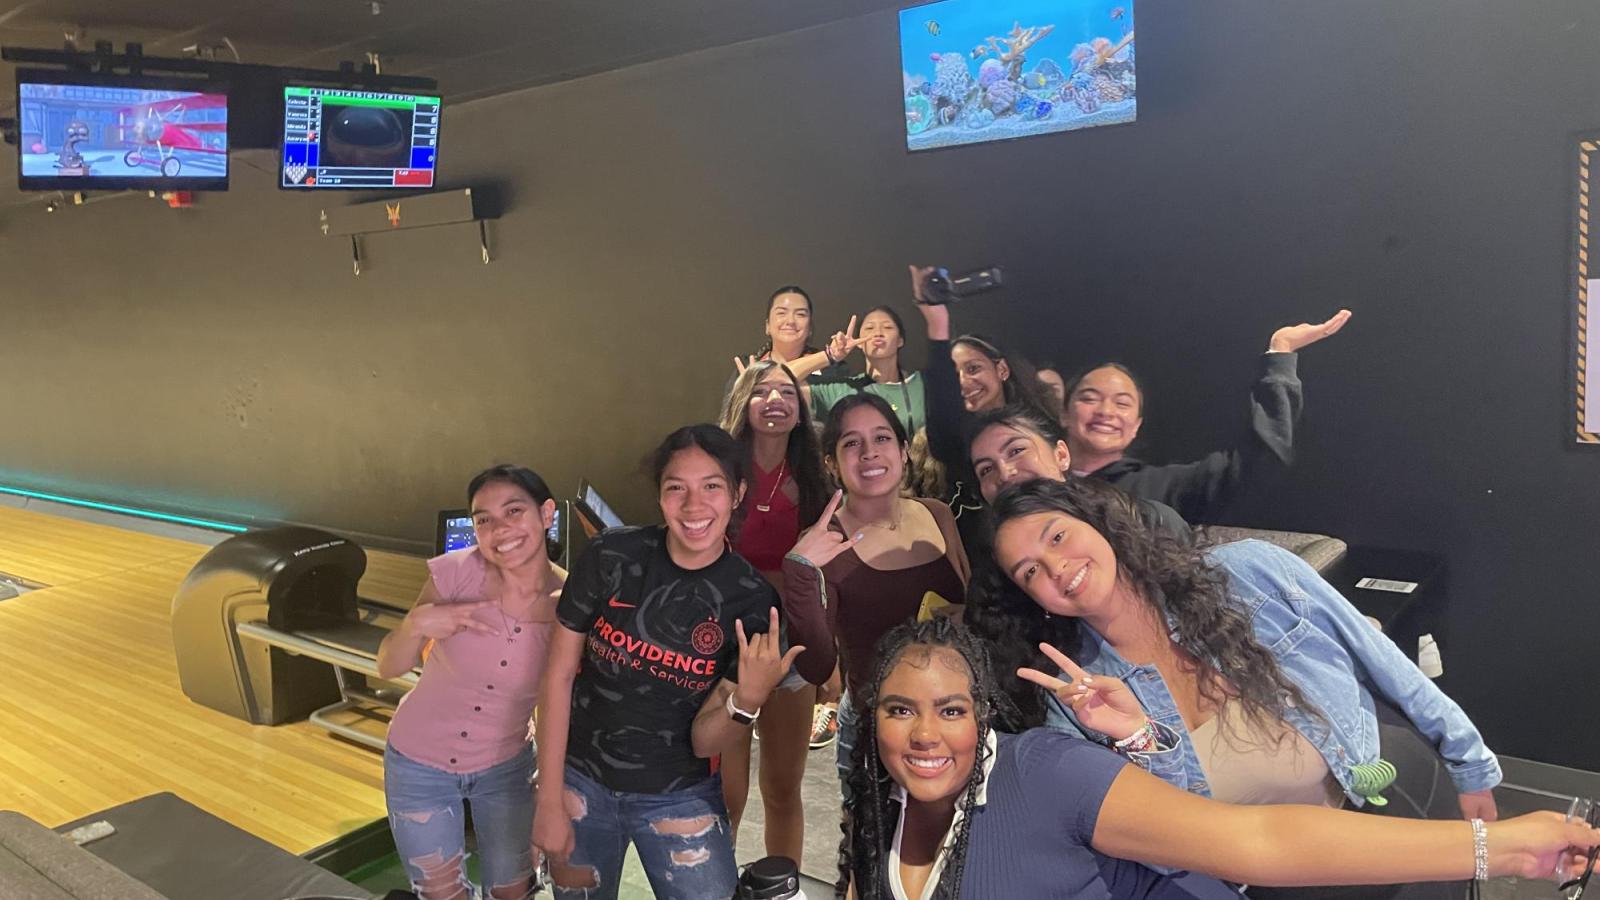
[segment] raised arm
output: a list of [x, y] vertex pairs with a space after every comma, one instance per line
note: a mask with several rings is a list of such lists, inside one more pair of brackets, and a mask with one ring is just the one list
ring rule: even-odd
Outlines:
[[963, 441], [962, 431], [965, 412], [961, 399], [957, 373], [950, 355], [950, 328], [948, 307], [924, 302], [924, 287], [934, 268], [911, 266], [910, 271], [918, 310], [925, 320], [928, 342], [926, 363], [924, 367], [926, 432], [930, 454], [943, 465], [952, 486], [959, 480], [969, 480], [963, 475], [970, 467]]
[[1261, 357], [1261, 372], [1251, 391], [1249, 430], [1237, 446], [1213, 452], [1195, 462], [1143, 467], [1115, 481], [1115, 485], [1131, 495], [1165, 503], [1191, 524], [1212, 521], [1240, 489], [1248, 476], [1269, 464], [1285, 468], [1293, 461], [1294, 431], [1301, 413], [1303, 393], [1296, 371], [1297, 353], [1268, 353]]
[[778, 609], [772, 606], [769, 611], [768, 627], [764, 632], [746, 636], [743, 619], [734, 620], [739, 649], [738, 668], [732, 679], [723, 679], [709, 695], [694, 719], [691, 730], [691, 741], [695, 754], [702, 758], [711, 758], [729, 749], [737, 739], [747, 733], [751, 725], [734, 720], [732, 707], [745, 713], [757, 713], [806, 647], [797, 644], [783, 652]]
[[[1375, 884], [1465, 880], [1474, 877], [1474, 834], [1470, 823], [1391, 818], [1303, 805], [1238, 806], [1205, 799], [1172, 786], [1134, 767], [1124, 766], [1105, 794], [1093, 832], [1092, 846], [1101, 853], [1139, 862], [1202, 872], [1240, 883], [1280, 886]], [[1570, 863], [1569, 847], [1588, 847], [1600, 842], [1600, 832], [1552, 813], [1539, 813], [1487, 825], [1488, 874], [1547, 877], [1560, 862]]]

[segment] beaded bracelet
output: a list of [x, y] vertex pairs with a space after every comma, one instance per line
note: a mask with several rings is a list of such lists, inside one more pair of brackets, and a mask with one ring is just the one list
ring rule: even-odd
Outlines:
[[1471, 822], [1474, 841], [1474, 858], [1475, 866], [1474, 881], [1486, 881], [1488, 877], [1487, 829], [1483, 820], [1475, 817]]
[[1113, 749], [1120, 753], [1128, 754], [1148, 752], [1155, 749], [1158, 744], [1157, 735], [1152, 721], [1147, 719], [1144, 725], [1132, 734], [1113, 743]]

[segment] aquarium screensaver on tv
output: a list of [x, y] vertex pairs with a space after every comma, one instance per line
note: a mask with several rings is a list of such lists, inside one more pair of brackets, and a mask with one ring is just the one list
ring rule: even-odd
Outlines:
[[1031, 136], [1094, 126], [1133, 122], [1136, 118], [1134, 6], [1130, 0], [945, 0], [900, 11], [900, 27], [907, 144], [911, 151]]

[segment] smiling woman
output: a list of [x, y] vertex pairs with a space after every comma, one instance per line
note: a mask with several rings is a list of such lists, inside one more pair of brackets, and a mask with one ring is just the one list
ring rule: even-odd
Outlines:
[[1270, 464], [1290, 465], [1294, 452], [1294, 433], [1304, 402], [1297, 372], [1298, 350], [1338, 333], [1352, 316], [1349, 310], [1341, 310], [1324, 323], [1288, 325], [1275, 330], [1260, 364], [1261, 372], [1252, 391], [1249, 430], [1235, 445], [1188, 463], [1151, 465], [1126, 454], [1142, 427], [1146, 399], [1141, 384], [1128, 368], [1118, 363], [1104, 363], [1087, 370], [1066, 386], [1062, 416], [1075, 474], [1097, 477], [1135, 496], [1166, 503], [1192, 524], [1214, 522], [1249, 476]]
[[[1352, 884], [1458, 880], [1468, 877], [1568, 870], [1580, 859], [1569, 850], [1600, 843], [1600, 831], [1545, 812], [1500, 823], [1420, 822], [1360, 815], [1308, 806], [1239, 806], [1200, 798], [1164, 783], [1100, 747], [1041, 729], [1005, 735], [1010, 704], [995, 682], [986, 646], [956, 622], [937, 619], [895, 628], [884, 637], [875, 671], [858, 689], [863, 731], [856, 751], [836, 895], [866, 900], [944, 900], [1025, 896], [1031, 900], [1112, 900], [1118, 898], [1237, 900], [1238, 890], [1215, 879], [1266, 885]], [[1146, 865], [1206, 873], [1164, 876]]]
[[678, 428], [657, 447], [653, 462], [663, 526], [606, 529], [586, 548], [560, 598], [538, 725], [540, 779], [533, 842], [549, 856], [557, 896], [614, 896], [628, 843], [635, 845], [657, 898], [729, 897], [735, 880], [732, 839], [719, 780], [710, 761], [746, 735], [802, 647], [782, 651], [775, 589], [728, 545], [746, 489], [747, 452], [715, 424]]
[[[1497, 813], [1491, 790], [1502, 778], [1499, 764], [1466, 714], [1304, 561], [1277, 546], [1249, 540], [1206, 549], [1158, 539], [1114, 491], [1092, 482], [1037, 479], [1006, 487], [995, 500], [995, 558], [1005, 580], [974, 597], [975, 608], [1009, 669], [1024, 679], [1017, 700], [1026, 705], [1036, 685], [1046, 688], [1047, 723], [1078, 738], [1119, 746], [1151, 730], [1175, 734], [1170, 750], [1143, 758], [1151, 774], [1191, 793], [1239, 803], [1291, 803], [1360, 809], [1395, 817], [1493, 820]], [[1392, 706], [1400, 724], [1392, 725], [1376, 711]], [[1041, 652], [1052, 664], [1037, 672]]]
[[[821, 462], [807, 404], [803, 401], [799, 383], [785, 365], [768, 359], [752, 363], [736, 381], [724, 405], [720, 423], [749, 453], [753, 481], [739, 509], [744, 518], [734, 543], [735, 550], [775, 585], [780, 582], [782, 561], [799, 537], [800, 523], [814, 520], [828, 500]], [[791, 673], [774, 693], [759, 724], [761, 758], [760, 773], [767, 855], [799, 860], [803, 853], [804, 821], [801, 790], [816, 690], [796, 673]], [[751, 743], [749, 733], [737, 738], [723, 756], [721, 772], [733, 834], [737, 834], [748, 796]]]
[[[472, 889], [466, 872], [463, 803], [471, 801], [483, 883], [490, 898], [521, 898], [528, 889], [533, 866], [529, 850], [533, 808], [526, 786], [534, 759], [525, 739], [526, 724], [532, 713], [564, 572], [549, 561], [546, 528], [556, 505], [543, 479], [529, 469], [503, 464], [474, 476], [467, 492], [478, 544], [429, 560], [430, 577], [414, 607], [381, 644], [376, 665], [383, 677], [395, 677], [421, 663], [424, 669], [416, 687], [401, 701], [388, 732], [384, 776], [391, 829], [414, 891], [425, 900], [455, 896]], [[424, 663], [423, 644], [434, 645]]]
[[[843, 490], [804, 533], [784, 562], [783, 600], [794, 639], [810, 648], [796, 663], [802, 675], [815, 684], [826, 680], [837, 662], [850, 691], [869, 677], [875, 664], [874, 644], [881, 635], [906, 620], [955, 613], [964, 601], [969, 567], [951, 512], [941, 501], [901, 497], [908, 451], [904, 427], [885, 399], [865, 392], [844, 398], [832, 407], [822, 438], [825, 462]], [[837, 759], [842, 770], [848, 764], [854, 717], [849, 701], [841, 701]]]

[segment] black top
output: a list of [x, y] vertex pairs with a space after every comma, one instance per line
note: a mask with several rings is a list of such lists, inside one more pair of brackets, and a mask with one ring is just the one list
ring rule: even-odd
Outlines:
[[[1285, 468], [1292, 463], [1294, 452], [1294, 430], [1303, 409], [1302, 385], [1297, 374], [1297, 352], [1267, 353], [1261, 359], [1261, 372], [1252, 390], [1248, 432], [1242, 431], [1236, 447], [1214, 452], [1195, 462], [1153, 466], [1127, 456], [1089, 474], [1136, 496], [1171, 505], [1189, 523], [1215, 523], [1250, 475], [1276, 467]], [[929, 406], [934, 405], [930, 386]]]
[[686, 788], [711, 776], [710, 761], [696, 756], [691, 745], [691, 722], [720, 678], [737, 683], [738, 643], [733, 622], [742, 618], [747, 635], [766, 632], [770, 609], [779, 605], [776, 589], [745, 560], [730, 549], [709, 566], [692, 571], [679, 567], [668, 554], [665, 527], [608, 529], [589, 544], [566, 580], [556, 617], [565, 628], [586, 634], [584, 657], [573, 686], [567, 764], [610, 790], [634, 793], [664, 793]]
[[963, 543], [970, 559], [978, 559], [982, 554], [981, 548], [992, 545], [992, 528], [985, 513], [985, 504], [972, 471], [964, 431], [968, 415], [960, 396], [959, 378], [950, 355], [951, 341], [929, 339], [927, 365], [924, 369], [926, 432], [930, 454], [943, 465], [950, 487], [950, 495], [943, 498], [952, 508]]
[[[928, 363], [923, 373], [926, 383], [927, 438], [930, 454], [944, 466], [952, 488], [950, 496], [942, 498], [952, 507], [967, 556], [975, 570], [993, 559], [994, 524], [971, 467], [965, 431], [970, 415], [961, 402], [958, 377], [950, 353], [950, 340], [928, 340]], [[1184, 517], [1174, 510], [1163, 497], [1141, 493], [1105, 474], [1120, 461], [1093, 474], [1133, 495], [1134, 506], [1144, 524], [1151, 529], [1166, 532], [1181, 542], [1192, 540], [1192, 532]]]

